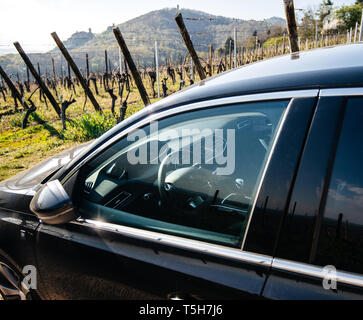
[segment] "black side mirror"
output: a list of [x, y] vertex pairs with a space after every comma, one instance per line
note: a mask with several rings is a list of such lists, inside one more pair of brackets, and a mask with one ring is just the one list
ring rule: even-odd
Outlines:
[[65, 190], [59, 180], [53, 180], [43, 185], [33, 198], [30, 204], [30, 210], [35, 213], [37, 217], [43, 221], [48, 224], [60, 224], [69, 222], [77, 218], [76, 212], [70, 198]]

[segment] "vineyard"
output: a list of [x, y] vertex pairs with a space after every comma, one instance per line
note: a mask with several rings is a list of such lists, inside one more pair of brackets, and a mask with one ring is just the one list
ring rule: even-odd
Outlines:
[[[120, 33], [120, 39], [115, 28], [115, 43], [118, 43], [123, 54], [123, 59], [117, 67], [112, 68], [105, 51], [104, 70], [100, 72], [90, 72], [88, 66], [88, 55], [86, 54], [82, 63], [87, 66], [81, 73], [76, 64], [55, 33], [51, 35], [67, 61], [67, 73], [57, 74], [54, 65], [51, 73], [41, 73], [42, 66], [32, 64], [18, 42], [14, 44], [27, 66], [27, 76], [23, 79], [16, 75], [7, 75], [0, 65], [0, 180], [3, 180], [38, 163], [42, 160], [63, 150], [96, 138], [116, 124], [147, 105], [193, 84], [206, 77], [210, 77], [228, 70], [266, 59], [282, 55], [290, 52], [289, 38], [287, 36], [267, 47], [256, 44], [255, 48], [236, 48], [222, 55], [210, 45], [209, 52], [197, 52], [187, 46], [193, 44], [185, 37], [186, 31], [179, 25], [181, 35], [185, 41], [189, 54], [180, 62], [173, 61], [171, 56], [160, 66], [157, 61], [157, 52], [154, 65], [146, 67], [134, 62]], [[338, 34], [299, 41], [300, 51], [356, 41], [357, 36], [351, 34]]]

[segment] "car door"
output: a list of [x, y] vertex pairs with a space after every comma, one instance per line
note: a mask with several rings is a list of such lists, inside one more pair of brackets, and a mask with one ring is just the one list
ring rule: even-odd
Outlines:
[[362, 253], [363, 227], [362, 186], [363, 182], [362, 169], [362, 147], [363, 133], [361, 124], [363, 120], [363, 91], [360, 87], [351, 89], [322, 89], [304, 150], [289, 205], [286, 211], [272, 265], [272, 270], [263, 292], [264, 297], [283, 299], [362, 299], [363, 275], [363, 258]]
[[[37, 232], [36, 247], [41, 289], [47, 292], [49, 298], [118, 298], [131, 299], [232, 298], [259, 297], [272, 263], [272, 251], [283, 209], [286, 203], [305, 137], [313, 112], [317, 90], [300, 91], [253, 95], [220, 99], [174, 108], [149, 117], [122, 132], [104, 148], [100, 148], [77, 168], [71, 171], [63, 182], [67, 191], [67, 182], [76, 181], [70, 196], [80, 212], [80, 219], [63, 225], [40, 225]], [[260, 225], [261, 216], [264, 223]]]

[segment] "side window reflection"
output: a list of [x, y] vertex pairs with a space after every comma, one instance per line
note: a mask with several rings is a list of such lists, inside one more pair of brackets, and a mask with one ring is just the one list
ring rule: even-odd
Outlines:
[[363, 162], [363, 100], [360, 98], [350, 98], [347, 104], [345, 114], [332, 171], [323, 218], [320, 230], [315, 262], [320, 265], [333, 265], [338, 269], [359, 273], [363, 273], [363, 170], [362, 166]]
[[289, 101], [285, 100], [226, 106], [183, 113], [151, 123], [134, 131], [98, 156], [85, 167], [83, 187], [83, 198], [80, 208], [82, 216], [118, 224], [220, 244], [232, 247], [240, 247], [248, 221], [259, 180], [280, 123]]

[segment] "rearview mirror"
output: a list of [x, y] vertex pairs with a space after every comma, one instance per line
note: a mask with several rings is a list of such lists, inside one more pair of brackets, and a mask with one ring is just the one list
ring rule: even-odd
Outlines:
[[48, 224], [60, 224], [69, 222], [75, 219], [77, 216], [71, 200], [61, 183], [57, 180], [53, 180], [43, 185], [33, 198], [30, 204], [30, 210], [35, 213], [37, 217], [43, 221]]

